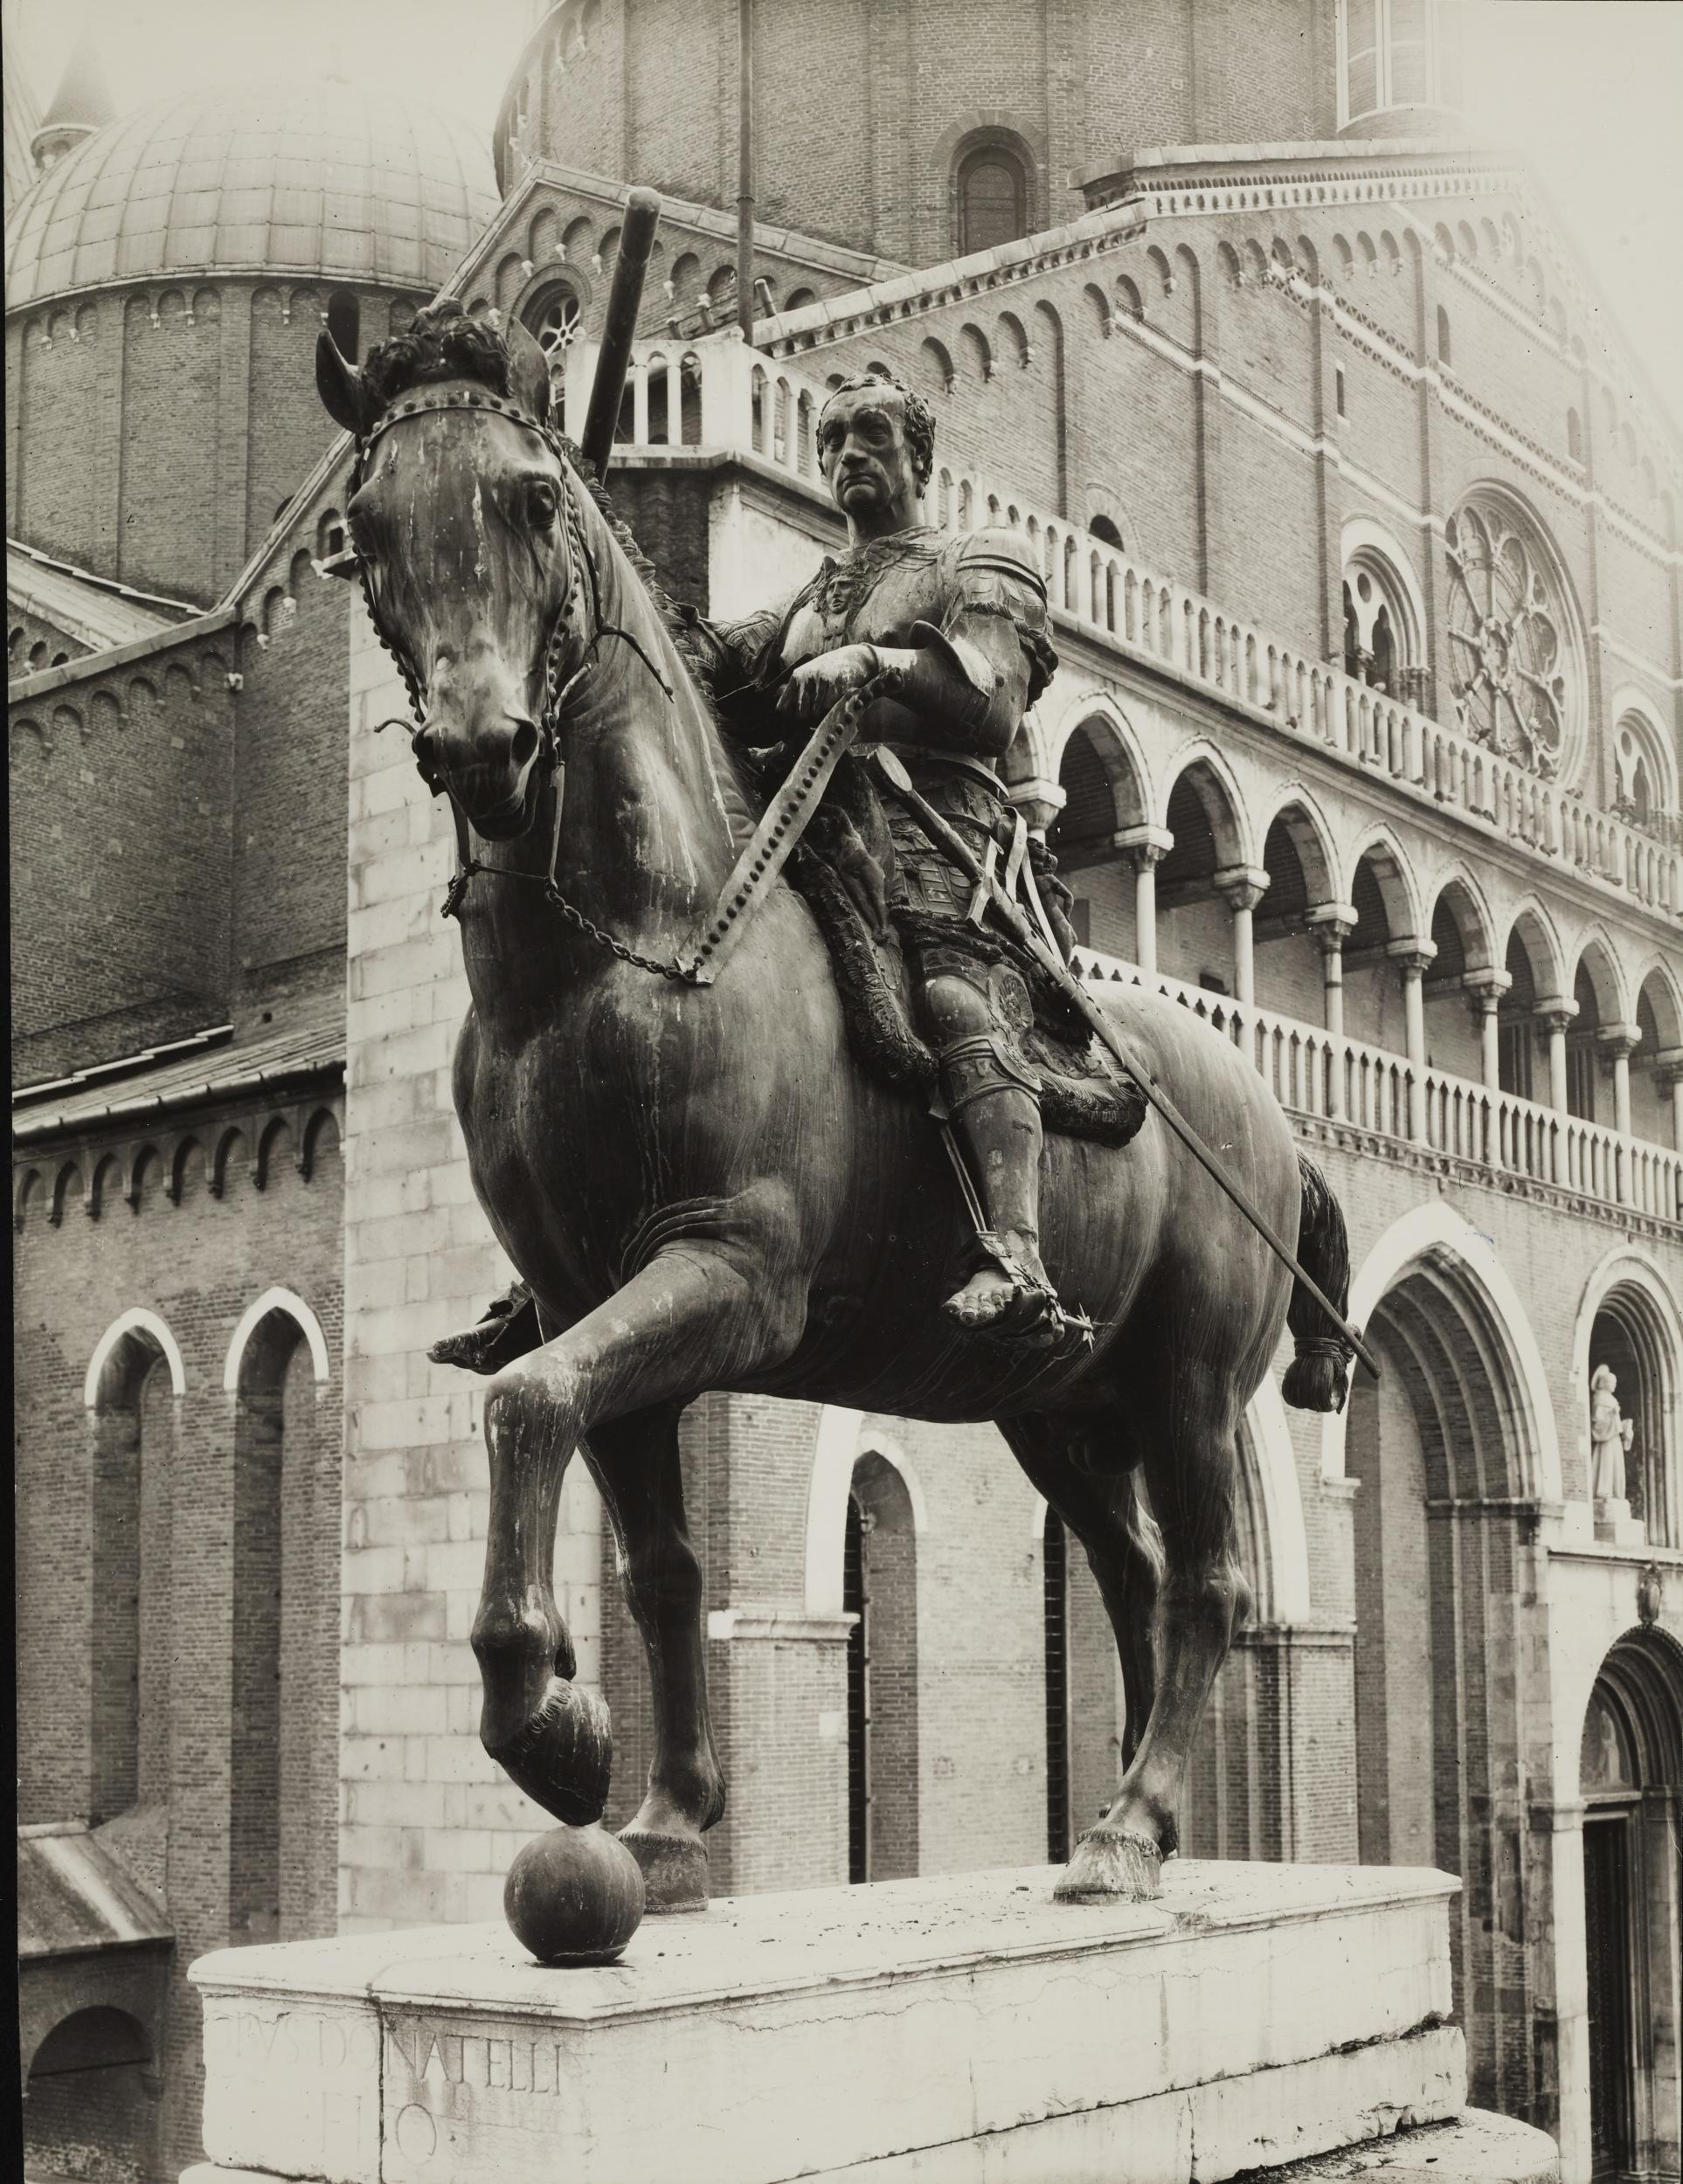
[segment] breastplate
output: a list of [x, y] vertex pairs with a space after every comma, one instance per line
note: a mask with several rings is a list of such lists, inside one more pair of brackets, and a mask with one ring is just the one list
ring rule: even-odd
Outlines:
[[792, 618], [785, 633], [782, 656], [785, 665], [796, 666], [823, 653], [855, 641], [906, 646], [914, 623], [924, 620], [941, 625], [949, 602], [945, 555], [948, 536], [932, 529], [922, 529], [857, 549], [825, 567]]

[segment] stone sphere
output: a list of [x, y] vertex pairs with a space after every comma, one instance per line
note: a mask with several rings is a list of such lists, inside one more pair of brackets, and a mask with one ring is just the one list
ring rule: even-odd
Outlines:
[[528, 1843], [516, 1856], [505, 1882], [504, 1912], [515, 1937], [542, 1963], [589, 1965], [616, 1961], [641, 1920], [645, 1907], [644, 1877], [637, 1861], [617, 1837], [594, 1823], [583, 1827], [561, 1826]]

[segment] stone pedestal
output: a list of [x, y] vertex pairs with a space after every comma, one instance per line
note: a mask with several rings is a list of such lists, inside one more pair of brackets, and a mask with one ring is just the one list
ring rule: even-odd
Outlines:
[[1633, 1517], [1627, 1498], [1596, 1498], [1594, 1506], [1594, 1532], [1597, 1541], [1624, 1546], [1641, 1546], [1646, 1543], [1646, 1531], [1643, 1521]]
[[681, 2173], [688, 2184], [778, 2184], [798, 2176], [886, 2184], [1035, 2184], [1092, 2177], [1217, 2180], [1458, 2116], [1465, 2100], [1463, 2035], [1451, 2026], [1446, 1906], [1458, 1883], [1428, 1870], [1173, 1862], [1157, 1904], [1071, 1907], [1053, 1904], [1049, 1868], [724, 1900], [698, 1916], [647, 1921], [616, 1967], [544, 1971], [498, 1926], [443, 1928], [218, 1952], [192, 1967], [204, 2005], [206, 2163], [189, 2172], [190, 2184], [301, 2176], [346, 2184], [621, 2184]]

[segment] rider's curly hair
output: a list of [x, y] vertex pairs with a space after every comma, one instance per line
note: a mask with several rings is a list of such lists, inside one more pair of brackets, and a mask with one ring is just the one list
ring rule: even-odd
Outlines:
[[456, 298], [447, 298], [419, 310], [410, 328], [372, 348], [360, 376], [370, 419], [416, 385], [452, 378], [470, 378], [505, 398], [510, 392], [509, 349], [503, 337], [486, 319], [471, 314]]
[[845, 394], [886, 388], [898, 394], [902, 401], [907, 441], [919, 492], [926, 486], [932, 473], [936, 424], [934, 412], [929, 403], [896, 375], [882, 368], [876, 367], [846, 379], [830, 390], [818, 418], [818, 441], [821, 449], [824, 418], [835, 400]]

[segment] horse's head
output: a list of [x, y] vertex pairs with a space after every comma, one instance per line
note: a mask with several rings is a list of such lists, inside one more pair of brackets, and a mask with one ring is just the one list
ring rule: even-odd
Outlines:
[[544, 353], [516, 321], [503, 335], [449, 300], [419, 312], [412, 328], [374, 349], [359, 373], [323, 332], [317, 348], [317, 385], [329, 412], [357, 439], [357, 460], [348, 516], [376, 625], [405, 670], [425, 722], [413, 738], [416, 758], [430, 790], [447, 790], [481, 836], [511, 840], [531, 826], [552, 745], [557, 683], [576, 662], [575, 584], [584, 550], [574, 513], [576, 485], [551, 421], [551, 383]]

